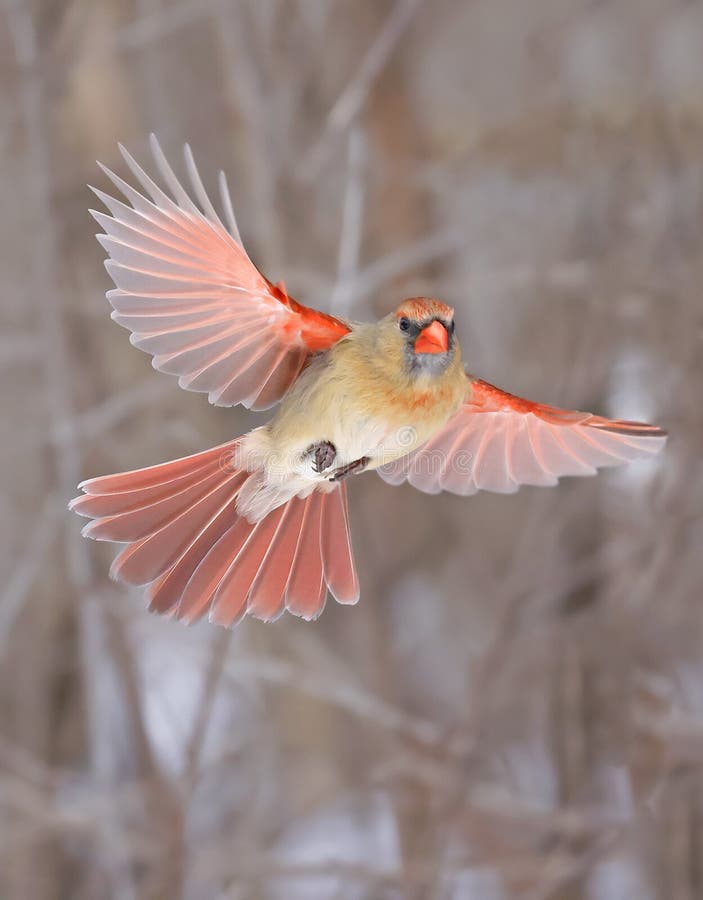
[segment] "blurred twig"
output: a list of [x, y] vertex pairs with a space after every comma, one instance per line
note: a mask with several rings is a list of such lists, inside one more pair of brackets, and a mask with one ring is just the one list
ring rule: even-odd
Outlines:
[[80, 435], [81, 441], [90, 442], [102, 437], [114, 430], [125, 420], [143, 410], [158, 406], [158, 402], [174, 389], [174, 383], [169, 379], [154, 377], [107, 398], [101, 403], [76, 415], [69, 421], [61, 421], [57, 426], [57, 430], [50, 433], [52, 439], [58, 446], [73, 441], [75, 431]]
[[449, 227], [416, 241], [373, 262], [358, 272], [348, 285], [346, 298], [348, 304], [357, 303], [371, 295], [381, 287], [410, 270], [418, 268], [452, 254], [463, 246], [463, 238], [458, 229]]
[[190, 27], [198, 20], [204, 18], [220, 0], [177, 0], [135, 20], [122, 28], [117, 35], [117, 43], [120, 49], [131, 52], [147, 50], [152, 51], [155, 44], [177, 31]]
[[59, 515], [64, 515], [64, 505], [60, 503], [56, 494], [50, 494], [45, 501], [37, 520], [35, 530], [25, 552], [17, 564], [14, 571], [11, 575], [3, 594], [0, 609], [0, 653], [4, 650], [11, 637], [13, 626], [29, 596], [33, 583], [41, 568], [47, 563], [46, 556], [56, 534]]
[[366, 146], [364, 134], [359, 127], [351, 129], [348, 142], [347, 178], [344, 196], [341, 230], [339, 242], [337, 279], [330, 302], [330, 312], [345, 318], [349, 316], [353, 298], [349, 295], [349, 282], [353, 281], [358, 269], [363, 232], [364, 190], [364, 171], [366, 160]]
[[320, 168], [340, 135], [351, 125], [362, 109], [372, 85], [386, 64], [423, 0], [396, 0], [392, 10], [361, 62], [358, 69], [334, 104], [328, 116], [321, 136], [308, 152], [301, 170], [302, 177], [309, 182], [317, 176]]
[[223, 630], [214, 634], [213, 638], [209, 663], [205, 671], [201, 695], [197, 705], [197, 710], [192, 730], [187, 743], [185, 755], [186, 761], [184, 773], [185, 784], [187, 790], [192, 790], [198, 775], [198, 769], [203, 750], [220, 680], [225, 669], [227, 653], [231, 639], [230, 631]]

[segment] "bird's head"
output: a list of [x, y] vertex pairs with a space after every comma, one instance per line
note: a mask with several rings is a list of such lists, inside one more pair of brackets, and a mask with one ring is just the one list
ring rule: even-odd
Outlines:
[[444, 373], [456, 356], [458, 347], [454, 334], [454, 310], [446, 304], [434, 298], [417, 297], [404, 300], [398, 307], [385, 321], [387, 332], [387, 339], [401, 349], [404, 363], [408, 370], [413, 374], [439, 375]]

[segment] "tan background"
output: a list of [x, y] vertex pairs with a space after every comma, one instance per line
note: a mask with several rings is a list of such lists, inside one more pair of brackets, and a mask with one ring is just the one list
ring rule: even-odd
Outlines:
[[[2, 388], [0, 598], [0, 898], [107, 898], [436, 900], [694, 900], [703, 896], [703, 697], [702, 523], [703, 15], [700, 4], [670, 0], [439, 0], [384, 2], [302, 0], [4, 0], [0, 5], [0, 373]], [[120, 139], [143, 161], [150, 129], [176, 161], [188, 139], [210, 189], [221, 166], [228, 172], [242, 235], [255, 261], [301, 300], [361, 318], [385, 314], [407, 293], [433, 292], [454, 305], [468, 363], [481, 376], [535, 399], [660, 423], [673, 435], [662, 461], [512, 496], [430, 497], [365, 476], [351, 483], [353, 524], [363, 595], [356, 609], [330, 606], [314, 626], [286, 617], [269, 626], [247, 621], [230, 634], [205, 625], [189, 629], [147, 615], [140, 597], [107, 581], [112, 548], [83, 541], [65, 505], [80, 478], [163, 461], [220, 442], [251, 427], [258, 418], [241, 410], [217, 410], [157, 372], [110, 319], [87, 182], [106, 188], [96, 157], [125, 174], [115, 144]]]

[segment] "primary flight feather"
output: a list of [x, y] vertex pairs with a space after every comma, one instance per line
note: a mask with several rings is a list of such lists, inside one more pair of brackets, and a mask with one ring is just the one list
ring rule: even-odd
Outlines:
[[225, 225], [206, 194], [189, 148], [184, 153], [193, 196], [178, 181], [153, 135], [150, 143], [157, 168], [170, 194], [151, 179], [124, 148], [120, 148], [140, 190], [104, 169], [127, 203], [95, 190], [110, 213], [92, 212], [105, 232], [97, 237], [109, 255], [106, 265], [116, 287], [107, 293], [115, 321], [131, 331], [131, 343], [152, 355], [154, 368], [178, 376], [180, 387], [208, 393], [210, 403], [263, 409], [280, 404], [269, 423], [218, 447], [158, 466], [86, 480], [70, 508], [92, 520], [83, 531], [88, 537], [125, 543], [110, 572], [127, 583], [146, 585], [151, 609], [191, 622], [206, 614], [217, 624], [232, 625], [246, 613], [270, 621], [286, 609], [311, 620], [321, 613], [328, 591], [341, 603], [356, 603], [360, 592], [351, 547], [346, 491], [347, 477], [374, 468], [391, 485], [405, 480], [426, 492], [516, 491], [520, 484], [553, 485], [563, 475], [593, 475], [598, 467], [616, 465], [660, 452], [666, 433], [654, 426], [563, 410], [515, 397], [465, 372], [451, 308], [437, 299], [408, 298], [391, 314], [375, 324], [350, 323], [303, 306], [257, 271], [241, 244], [224, 176], [219, 177]]

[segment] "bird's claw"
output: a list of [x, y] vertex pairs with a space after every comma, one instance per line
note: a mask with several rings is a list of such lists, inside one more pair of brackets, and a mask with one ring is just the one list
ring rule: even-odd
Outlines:
[[306, 452], [305, 456], [312, 456], [313, 461], [312, 466], [315, 473], [320, 474], [331, 466], [337, 454], [335, 445], [328, 441], [323, 441], [312, 445]]

